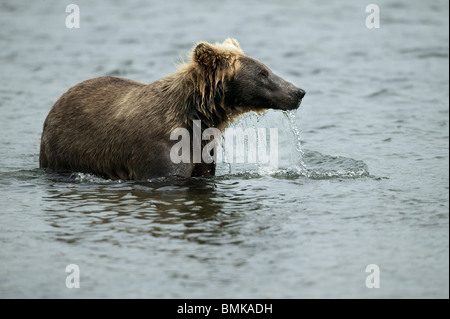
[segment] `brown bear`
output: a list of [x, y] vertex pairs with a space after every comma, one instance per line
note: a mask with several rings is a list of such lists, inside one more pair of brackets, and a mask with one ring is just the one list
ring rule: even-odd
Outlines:
[[250, 111], [261, 112], [268, 109], [292, 110], [298, 108], [305, 92], [276, 75], [264, 64], [245, 55], [235, 39], [227, 39], [222, 43], [211, 44], [203, 41], [195, 45], [188, 62], [181, 64], [175, 74], [167, 76], [150, 84], [110, 76], [100, 77], [84, 81], [71, 88], [58, 99], [51, 109], [44, 123], [41, 141], [39, 162], [41, 168], [48, 168], [58, 172], [83, 172], [96, 174], [107, 178], [129, 180], [144, 180], [156, 177], [171, 176], [213, 176], [215, 172], [215, 163], [198, 162], [174, 163], [169, 156], [171, 148], [177, 141], [170, 140], [170, 133], [177, 128], [184, 128], [192, 133], [194, 121], [201, 121], [201, 129], [213, 127], [223, 131], [237, 116]]

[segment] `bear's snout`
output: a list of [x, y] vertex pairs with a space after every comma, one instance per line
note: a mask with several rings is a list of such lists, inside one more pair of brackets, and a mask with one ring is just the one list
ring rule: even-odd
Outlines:
[[299, 100], [302, 100], [306, 93], [303, 89], [298, 89], [296, 93], [297, 96]]

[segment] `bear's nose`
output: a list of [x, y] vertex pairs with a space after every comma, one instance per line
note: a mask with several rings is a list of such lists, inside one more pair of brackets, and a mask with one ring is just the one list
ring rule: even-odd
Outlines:
[[301, 99], [305, 96], [306, 92], [304, 90], [300, 89], [298, 89], [297, 92], [297, 96], [300, 100]]

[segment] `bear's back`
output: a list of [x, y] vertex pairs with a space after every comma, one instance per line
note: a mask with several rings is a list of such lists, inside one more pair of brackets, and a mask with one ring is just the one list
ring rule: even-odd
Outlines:
[[[146, 84], [131, 80], [108, 76], [104, 76], [84, 81], [74, 86], [61, 96], [52, 107], [44, 123], [39, 162], [41, 168], [49, 168], [59, 171], [75, 171], [101, 173], [114, 177], [125, 177], [123, 173], [119, 172], [117, 166], [121, 163], [129, 161], [134, 151], [132, 140], [137, 138], [133, 132], [136, 128], [126, 124], [126, 119], [139, 108], [134, 101], [141, 90]], [[116, 170], [111, 172], [112, 166]]]

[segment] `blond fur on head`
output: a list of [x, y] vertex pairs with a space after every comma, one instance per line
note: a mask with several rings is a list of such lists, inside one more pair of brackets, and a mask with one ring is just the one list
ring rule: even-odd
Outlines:
[[241, 49], [237, 40], [228, 38], [222, 43], [217, 43], [213, 44], [203, 41], [196, 44], [189, 55], [189, 61], [178, 65], [179, 72], [187, 79], [194, 83], [194, 85], [201, 93], [203, 102], [207, 99], [213, 96], [219, 84], [224, 82], [226, 78], [229, 79], [236, 73], [240, 66], [238, 59], [241, 56], [245, 55]]
[[[225, 86], [225, 81], [231, 79], [239, 69], [241, 65], [238, 58], [245, 55], [239, 45], [238, 41], [234, 39], [228, 38], [222, 43], [217, 43], [213, 44], [203, 41], [196, 44], [193, 48], [189, 55], [189, 61], [181, 63], [178, 67], [178, 72], [174, 75], [178, 80], [173, 83], [176, 90], [180, 90], [179, 82], [190, 83], [194, 92], [192, 92], [195, 100], [196, 95], [195, 92], [199, 93], [201, 99], [193, 102], [199, 112], [210, 119], [212, 123], [216, 124], [213, 117], [225, 111], [223, 101], [217, 103], [216, 98], [219, 95], [223, 97]], [[189, 94], [186, 90], [185, 94]]]

